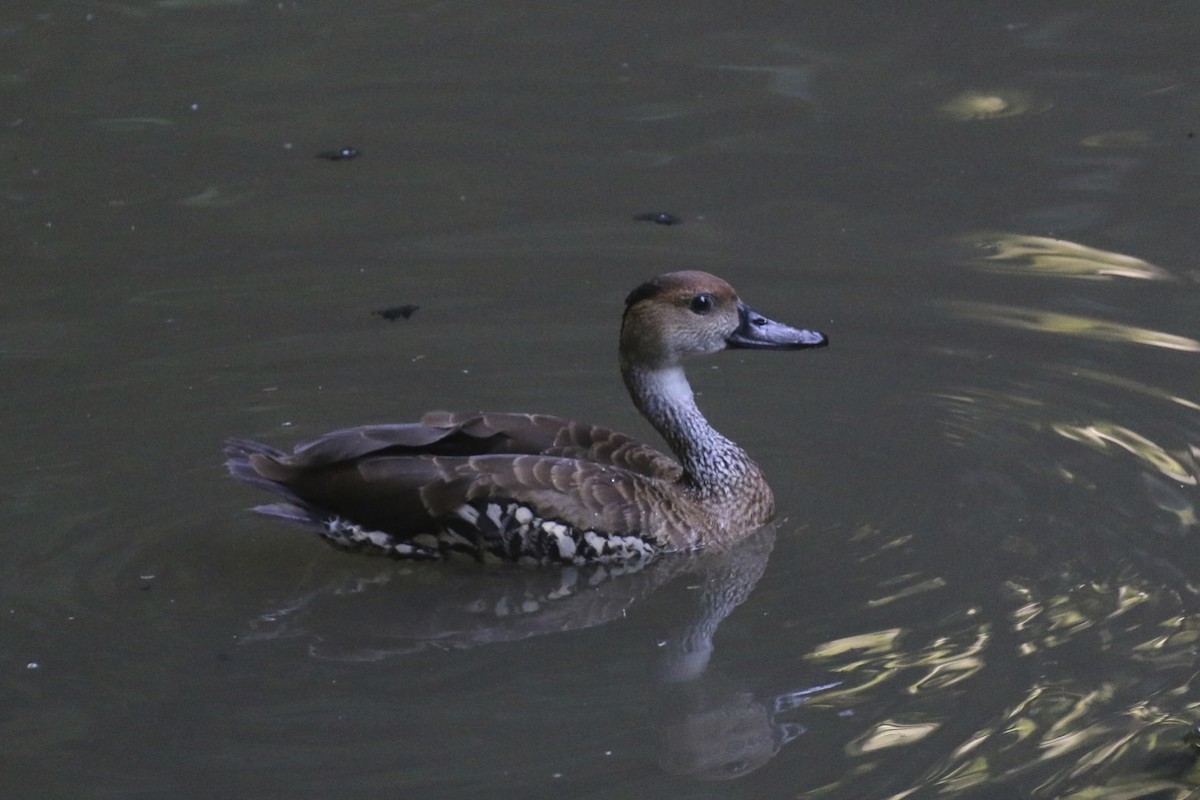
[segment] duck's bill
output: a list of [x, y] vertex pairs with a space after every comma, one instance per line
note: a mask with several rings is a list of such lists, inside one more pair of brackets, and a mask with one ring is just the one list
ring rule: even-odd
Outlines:
[[828, 345], [828, 336], [816, 331], [796, 328], [769, 319], [743, 305], [739, 305], [740, 325], [726, 340], [728, 347], [746, 349], [795, 349], [821, 347]]

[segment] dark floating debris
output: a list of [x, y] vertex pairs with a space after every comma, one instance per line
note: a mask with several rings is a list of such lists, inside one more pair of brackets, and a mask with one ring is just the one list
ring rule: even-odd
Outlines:
[[662, 225], [673, 225], [682, 224], [683, 220], [667, 212], [645, 212], [634, 215], [633, 219], [636, 221], [647, 221]]
[[316, 154], [316, 158], [334, 161], [353, 159], [361, 155], [361, 151], [353, 147], [347, 146], [339, 149], [322, 151]]
[[412, 304], [405, 304], [372, 311], [371, 314], [379, 316], [388, 321], [394, 321], [401, 318], [406, 319], [410, 318], [420, 307]]

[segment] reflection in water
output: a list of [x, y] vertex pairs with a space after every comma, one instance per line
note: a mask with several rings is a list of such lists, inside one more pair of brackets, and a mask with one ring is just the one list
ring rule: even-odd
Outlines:
[[[975, 388], [937, 398], [946, 406], [947, 416], [943, 432], [948, 441], [964, 445], [981, 437], [995, 437], [1003, 427], [1017, 425], [1037, 434], [1052, 433], [1095, 454], [1132, 456], [1139, 469], [1127, 474], [1140, 483], [1151, 507], [1160, 510], [1170, 522], [1164, 522], [1162, 518], [1149, 518], [1151, 529], [1176, 537], [1190, 533], [1198, 524], [1194, 487], [1200, 485], [1200, 442], [1193, 440], [1194, 434], [1184, 432], [1169, 444], [1100, 416], [1088, 422], [1058, 420], [1061, 410], [1031, 394], [1027, 386], [1018, 391], [1007, 392]], [[1054, 379], [1085, 380], [1083, 392], [1088, 391], [1088, 382], [1137, 394], [1137, 401], [1149, 408], [1153, 402], [1167, 403], [1200, 412], [1200, 405], [1155, 386], [1119, 378], [1091, 370], [1051, 366], [1045, 387], [1052, 387]], [[1088, 487], [1095, 486], [1075, 453], [1064, 453], [1060, 459], [1047, 458], [1027, 465], [1050, 479]], [[1058, 395], [1068, 397], [1066, 388], [1057, 387]]]
[[[985, 654], [1009, 666], [1007, 701], [956, 742], [941, 748], [944, 756], [892, 798], [995, 791], [1004, 785], [1030, 787], [1029, 796], [1094, 800], [1194, 798], [1200, 785], [1196, 751], [1184, 739], [1200, 712], [1195, 686], [1200, 627], [1192, 538], [1197, 532], [1198, 439], [1196, 401], [1143, 381], [1070, 364], [1050, 364], [989, 386], [963, 386], [941, 394], [943, 435], [970, 455], [987, 454], [989, 464], [961, 473], [961, 508], [1011, 520], [1008, 534], [987, 556], [1005, 563], [1003, 609]], [[1147, 343], [1189, 352], [1198, 350], [1194, 341], [1152, 332], [997, 306], [958, 304], [971, 319], [1078, 335], [1085, 339]], [[937, 718], [903, 722], [936, 724]]]
[[[983, 667], [982, 654], [991, 640], [989, 624], [985, 622], [969, 623], [954, 634], [942, 633], [932, 641], [921, 643], [915, 634], [893, 629], [852, 636], [818, 645], [805, 659], [837, 675], [855, 675], [858, 679], [846, 687], [822, 695], [822, 703], [847, 707], [866, 693], [876, 691], [880, 684], [896, 680], [904, 680], [904, 693], [911, 695], [943, 690], [970, 678]], [[900, 745], [912, 740], [902, 735], [889, 736], [870, 736], [877, 749], [884, 740]], [[974, 610], [969, 610], [963, 615], [966, 620], [975, 615]], [[898, 724], [879, 722], [877, 728]]]
[[[1169, 533], [1179, 536], [1188, 535], [1199, 523], [1195, 506], [1182, 490], [1154, 476], [1145, 473], [1141, 476], [1147, 495], [1153, 504], [1175, 519], [1175, 525], [1167, 527], [1156, 525], [1156, 532]], [[1194, 461], [1200, 457], [1200, 447], [1193, 445], [1190, 451]]]
[[866, 604], [868, 608], [873, 608], [899, 601], [920, 593], [942, 589], [946, 587], [946, 580], [940, 577], [934, 577], [909, 583], [908, 579], [916, 576], [906, 576], [886, 582], [889, 586], [897, 582], [902, 582], [908, 584], [884, 596], [868, 600]]
[[687, 559], [657, 559], [648, 564], [596, 564], [540, 569], [495, 564], [475, 575], [455, 564], [391, 566], [370, 574], [334, 580], [257, 616], [241, 644], [281, 639], [306, 638], [310, 655], [319, 659], [350, 662], [375, 661], [429, 649], [462, 649], [593, 627], [621, 618], [631, 606], [687, 570]]
[[[1160, 475], [1178, 487], [1165, 484], [1144, 470], [1139, 474], [1154, 505], [1169, 512], [1184, 524], [1190, 524], [1195, 518], [1194, 505], [1178, 492], [1180, 488], [1200, 485], [1200, 445], [1185, 440], [1172, 445], [1165, 445], [1125, 425], [1101, 418], [1085, 423], [1055, 419], [1061, 412], [1023, 391], [1009, 393], [983, 389], [969, 389], [956, 394], [942, 395], [939, 399], [945, 403], [950, 417], [945, 427], [945, 434], [950, 441], [962, 443], [982, 435], [992, 435], [998, 420], [1027, 427], [1036, 432], [1048, 431], [1095, 452], [1110, 455], [1121, 452], [1134, 456], [1144, 468]], [[1136, 391], [1149, 397], [1189, 407], [1196, 405], [1191, 401], [1143, 384], [1111, 381], [1101, 374], [1079, 369], [1073, 377], [1085, 377]], [[1083, 480], [1080, 470], [1063, 460], [1047, 466], [1046, 472], [1070, 481]]]
[[[1012, 585], [1013, 597], [1022, 604], [1013, 612], [1013, 625], [1023, 658], [1039, 658], [1043, 675], [1028, 686], [1021, 697], [965, 739], [908, 790], [891, 796], [896, 800], [926, 788], [942, 793], [1007, 782], [1032, 773], [1044, 776], [1033, 793], [1036, 797], [1107, 798], [1157, 797], [1174, 798], [1193, 797], [1196, 791], [1195, 752], [1189, 752], [1182, 739], [1198, 703], [1185, 701], [1193, 692], [1195, 635], [1178, 635], [1196, 630], [1197, 615], [1178, 622], [1177, 636], [1156, 636], [1135, 649], [1135, 658], [1148, 658], [1165, 671], [1149, 696], [1124, 665], [1127, 654], [1107, 635], [1116, 619], [1126, 630], [1154, 630], [1165, 607], [1178, 600], [1141, 578], [1124, 584], [1105, 586], [1084, 583], [1065, 593], [1041, 596], [1044, 586]], [[1060, 665], [1069, 664], [1074, 649], [1093, 653], [1093, 675], [1060, 674]], [[1168, 713], [1163, 707], [1181, 708], [1186, 716]], [[1079, 581], [1084, 575], [1060, 576]]]
[[660, 746], [659, 762], [663, 769], [673, 774], [706, 780], [728, 780], [742, 777], [765, 765], [788, 743], [807, 731], [799, 722], [783, 720], [783, 716], [839, 685], [838, 681], [815, 685], [764, 698], [744, 689], [720, 673], [710, 673], [695, 681], [679, 684], [668, 693], [658, 711], [657, 729]]
[[775, 529], [770, 525], [725, 550], [711, 549], [691, 556], [639, 562], [538, 568], [498, 564], [481, 571], [475, 562], [428, 565], [391, 564], [367, 578], [361, 575], [328, 583], [256, 618], [242, 643], [294, 637], [308, 637], [311, 656], [340, 661], [374, 661], [431, 648], [460, 649], [594, 627], [624, 617], [630, 607], [677, 578], [687, 576], [699, 586], [693, 606], [680, 610], [662, 647], [664, 680], [688, 680], [705, 671], [717, 626], [750, 594], [765, 568], [775, 540]]
[[1000, 119], [1045, 111], [1051, 107], [1050, 103], [1036, 99], [1030, 92], [1015, 89], [969, 90], [961, 92], [943, 103], [938, 110], [947, 118], [957, 121], [970, 121]]
[[[1112, 445], [1134, 455], [1148, 466], [1174, 481], [1193, 486], [1197, 484], [1197, 471], [1194, 462], [1186, 466], [1170, 454], [1165, 449], [1148, 438], [1120, 425], [1108, 422], [1098, 421], [1088, 425], [1075, 425], [1064, 423], [1053, 423], [1052, 427], [1055, 432], [1068, 439], [1104, 452]], [[1191, 462], [1190, 453], [1185, 452], [1182, 456]]]
[[1080, 141], [1085, 147], [1103, 148], [1121, 148], [1144, 147], [1152, 143], [1152, 136], [1148, 131], [1139, 129], [1112, 131], [1087, 136]]
[[1012, 233], [978, 233], [959, 237], [960, 243], [983, 253], [971, 256], [966, 262], [972, 266], [987, 271], [1020, 275], [1066, 277], [1096, 280], [1107, 280], [1117, 277], [1148, 280], [1169, 280], [1173, 277], [1163, 269], [1135, 257], [1091, 247], [1063, 239]]
[[1126, 378], [1119, 375], [1105, 373], [1083, 367], [1073, 366], [1069, 367], [1063, 366], [1055, 369], [1061, 374], [1111, 386], [1141, 395], [1152, 400], [1165, 401], [1179, 405], [1191, 411], [1200, 411], [1200, 404], [1161, 388]]
[[847, 745], [847, 752], [851, 755], [859, 756], [869, 754], [874, 751], [892, 747], [913, 744], [923, 739], [934, 732], [942, 725], [938, 722], [915, 722], [907, 723], [892, 719], [886, 719], [874, 724], [869, 731]]
[[[1021, 571], [1007, 581], [998, 605], [1008, 609], [1006, 620], [993, 609], [967, 607], [937, 623], [913, 618], [914, 626], [885, 628], [835, 639], [814, 647], [806, 660], [846, 682], [822, 693], [813, 706], [850, 710], [875, 708], [878, 717], [864, 721], [843, 752], [859, 764], [834, 783], [840, 791], [863, 788], [862, 777], [898, 771], [907, 754], [941, 752], [941, 758], [887, 796], [890, 800], [980, 792], [993, 796], [1006, 785], [1032, 788], [1019, 796], [1117, 800], [1195, 797], [1200, 779], [1196, 766], [1197, 751], [1184, 741], [1200, 709], [1195, 686], [1200, 619], [1193, 600], [1200, 587], [1189, 587], [1171, 566], [1145, 553], [1141, 562], [1125, 564], [1118, 579], [1104, 579], [1109, 559], [1128, 552], [1128, 542], [1110, 541], [1098, 530], [1092, 550], [1053, 556], [1064, 524], [1049, 511], [1029, 513], [1037, 505], [1015, 492], [1008, 501], [1027, 510], [1018, 534], [1029, 538], [1022, 548], [1006, 546], [988, 560], [1016, 557]], [[1008, 686], [1003, 707], [988, 710], [980, 679]], [[890, 714], [878, 702], [888, 695], [907, 698]], [[961, 725], [974, 716], [982, 716], [973, 729]], [[820, 796], [829, 786], [799, 796]], [[930, 742], [926, 748], [910, 750], [918, 742]]]
[[1012, 581], [1007, 587], [1020, 605], [1010, 613], [1013, 630], [1023, 634], [1020, 649], [1023, 654], [1029, 654], [1061, 645], [1073, 636], [1097, 625], [1107, 623], [1149, 600], [1151, 596], [1146, 590], [1126, 584], [1112, 586], [1093, 583], [1079, 584], [1051, 597], [1040, 598], [1035, 588]]
[[212, 185], [207, 187], [198, 193], [181, 199], [177, 201], [182, 205], [200, 208], [225, 208], [243, 204], [254, 197], [254, 192], [237, 187]]
[[1200, 352], [1200, 342], [1183, 336], [1075, 315], [993, 304], [962, 301], [949, 301], [943, 305], [962, 318], [1013, 328], [1064, 335], [1104, 342], [1133, 343], [1188, 352]]
[[297, 638], [307, 639], [313, 657], [350, 662], [377, 661], [430, 648], [457, 649], [507, 642], [599, 626], [623, 618], [634, 605], [676, 579], [685, 578], [693, 589], [686, 596], [693, 601], [676, 607], [664, 635], [655, 643], [658, 679], [665, 688], [655, 713], [661, 747], [660, 764], [671, 773], [712, 780], [740, 777], [764, 765], [805, 728], [781, 717], [842, 683], [836, 679], [762, 698], [727, 676], [707, 670], [720, 623], [748, 597], [765, 570], [776, 534], [770, 525], [725, 551], [709, 550], [690, 557], [665, 557], [634, 566], [596, 564], [532, 569], [511, 565], [496, 565], [482, 571], [473, 563], [458, 571], [455, 564], [389, 566], [371, 576], [334, 581], [260, 615], [241, 639], [242, 644]]

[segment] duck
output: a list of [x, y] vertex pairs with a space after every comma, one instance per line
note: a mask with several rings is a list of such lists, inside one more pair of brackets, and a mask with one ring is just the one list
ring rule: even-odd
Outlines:
[[765, 525], [774, 515], [774, 498], [761, 470], [742, 448], [713, 428], [699, 408], [682, 366], [690, 359], [728, 349], [785, 351], [826, 347], [826, 334], [777, 322], [750, 309], [726, 280], [700, 270], [663, 273], [639, 285], [627, 295], [619, 335], [619, 369], [634, 406], [668, 444], [669, 454], [608, 428], [544, 414], [432, 411], [413, 423], [377, 424], [335, 430], [285, 452], [249, 439], [228, 439], [226, 468], [232, 478], [274, 494], [282, 501], [255, 507], [254, 511], [309, 527], [338, 549], [416, 560], [438, 560], [462, 553], [481, 561], [579, 565], [645, 562], [661, 554], [728, 546]]

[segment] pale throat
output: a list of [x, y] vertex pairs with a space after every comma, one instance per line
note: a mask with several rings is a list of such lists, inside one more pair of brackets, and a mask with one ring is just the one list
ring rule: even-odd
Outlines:
[[746, 453], [738, 446], [713, 428], [695, 403], [694, 394], [681, 366], [670, 366], [656, 369], [633, 367], [623, 371], [625, 380], [636, 405], [665, 440], [679, 459], [690, 482], [703, 491], [723, 491], [757, 469]]

